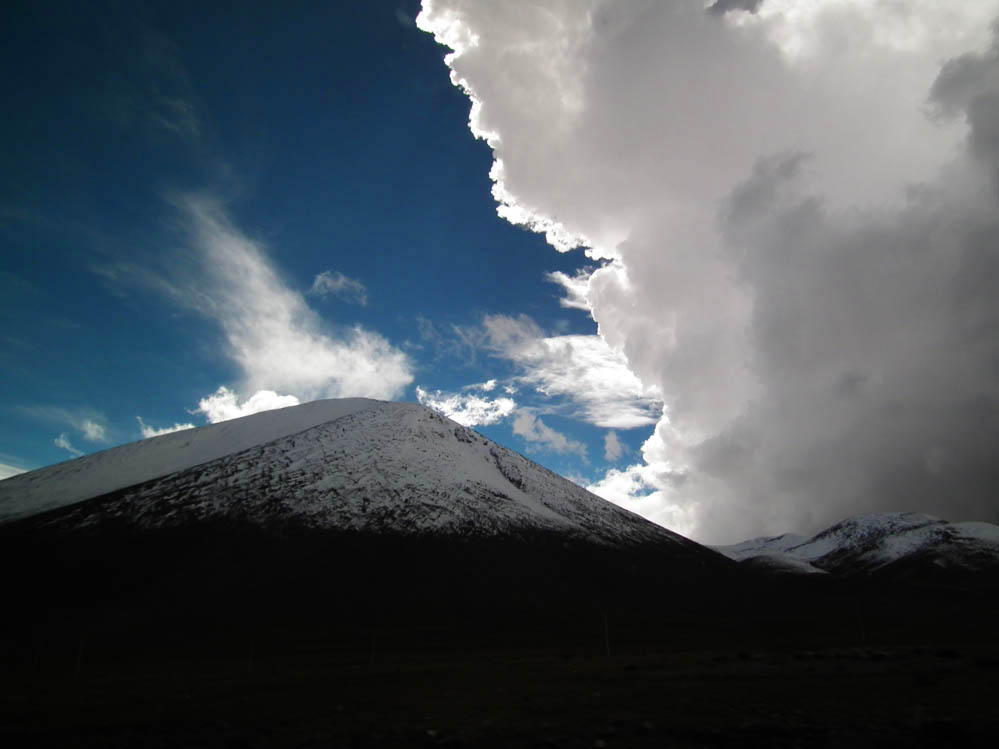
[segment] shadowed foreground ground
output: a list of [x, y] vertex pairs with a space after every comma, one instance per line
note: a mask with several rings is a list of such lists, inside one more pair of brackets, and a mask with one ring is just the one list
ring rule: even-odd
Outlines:
[[999, 692], [999, 652], [979, 647], [838, 648], [818, 651], [657, 653], [611, 655], [568, 652], [407, 653], [380, 646], [376, 637], [367, 652], [264, 657], [248, 652], [241, 657], [192, 662], [113, 664], [88, 663], [85, 649], [65, 664], [65, 672], [5, 682], [0, 705], [0, 740], [5, 746], [156, 747], [359, 747], [374, 746], [593, 747], [992, 746], [999, 727], [993, 701]]
[[517, 541], [404, 539], [299, 534], [271, 535], [229, 529], [159, 534], [43, 535], [29, 525], [0, 532], [0, 568], [7, 571], [0, 628], [0, 747], [399, 747], [422, 746], [543, 747], [832, 747], [993, 746], [999, 727], [993, 702], [999, 691], [996, 586], [954, 588], [810, 579], [777, 580], [744, 574], [727, 561], [688, 557], [682, 548], [614, 551], [541, 536]]

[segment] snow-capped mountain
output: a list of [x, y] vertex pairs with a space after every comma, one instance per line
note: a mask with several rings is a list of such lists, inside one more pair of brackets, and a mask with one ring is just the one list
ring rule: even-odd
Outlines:
[[37, 522], [64, 529], [83, 528], [109, 522], [124, 523], [137, 528], [167, 528], [228, 519], [263, 526], [292, 523], [305, 528], [351, 531], [482, 536], [548, 531], [605, 545], [669, 544], [684, 547], [696, 556], [715, 557], [713, 553], [594, 495], [584, 489], [424, 407], [412, 404], [354, 400], [321, 401], [135, 443], [4, 481], [2, 500], [8, 515], [62, 505]]
[[730, 558], [750, 566], [787, 572], [830, 573], [847, 576], [891, 573], [903, 570], [908, 574], [917, 567], [936, 572], [972, 572], [999, 568], [999, 526], [982, 522], [949, 522], [930, 515], [903, 512], [872, 514], [847, 519], [809, 538], [788, 534], [774, 537], [752, 539], [735, 545], [712, 547]]
[[[6, 522], [0, 525], [0, 568], [24, 570], [10, 579], [6, 599], [36, 627], [38, 618], [57, 621], [68, 607], [104, 627], [118, 627], [124, 610], [136, 626], [164, 632], [210, 620], [217, 630], [266, 624], [296, 639], [299, 626], [321, 636], [370, 626], [373, 619], [466, 634], [479, 626], [495, 633], [528, 626], [521, 617], [540, 617], [549, 632], [593, 625], [595, 608], [631, 611], [635, 621], [647, 621], [652, 612], [672, 616], [715, 605], [717, 593], [741, 575], [731, 560], [606, 501], [517, 454], [421, 405], [355, 400], [312, 403], [127, 445], [2, 482]], [[59, 638], [70, 625], [58, 624]]]

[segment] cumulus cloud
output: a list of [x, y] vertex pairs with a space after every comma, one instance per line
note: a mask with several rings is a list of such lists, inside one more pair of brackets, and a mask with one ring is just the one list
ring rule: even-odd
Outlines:
[[511, 414], [517, 405], [513, 399], [503, 397], [492, 399], [468, 393], [446, 393], [439, 391], [428, 391], [418, 386], [415, 392], [420, 403], [441, 413], [447, 417], [465, 426], [487, 425], [497, 423]]
[[515, 363], [520, 368], [516, 381], [550, 397], [565, 397], [573, 404], [572, 414], [596, 426], [627, 429], [655, 423], [661, 411], [661, 400], [656, 388], [645, 386], [629, 368], [624, 354], [613, 349], [599, 335], [573, 335], [547, 336], [529, 316], [490, 315], [485, 317], [480, 329], [481, 343], [493, 354]]
[[309, 291], [310, 295], [322, 297], [331, 296], [336, 296], [341, 298], [345, 301], [359, 304], [363, 306], [367, 304], [367, 290], [363, 283], [355, 279], [350, 278], [337, 271], [324, 271], [316, 276]]
[[107, 441], [107, 431], [105, 425], [91, 419], [83, 419], [80, 425], [80, 429], [85, 439], [92, 442], [103, 442]]
[[146, 424], [142, 418], [138, 416], [136, 418], [139, 423], [142, 436], [145, 439], [184, 430], [195, 428], [195, 425], [191, 423], [175, 423], [175, 425], [158, 428]]
[[539, 418], [529, 411], [522, 410], [517, 413], [513, 421], [513, 433], [521, 437], [531, 444], [544, 450], [559, 453], [574, 453], [585, 459], [586, 455], [586, 447], [583, 443], [570, 439], [562, 433], [548, 426]]
[[[945, 517], [990, 519], [998, 469], [987, 448], [999, 442], [999, 396], [995, 384], [999, 324], [996, 249], [999, 239], [994, 172], [999, 119], [991, 4], [976, 1], [888, 3], [853, 0], [725, 2], [707, 14], [704, 2], [510, 2], [436, 0], [425, 3], [417, 24], [456, 51], [446, 59], [453, 79], [472, 98], [471, 129], [494, 149], [493, 190], [501, 216], [544, 233], [558, 251], [580, 245], [603, 265], [577, 277], [553, 275], [571, 306], [590, 310], [603, 343], [638, 384], [664, 401], [654, 432], [642, 448], [642, 460], [592, 485], [598, 493], [701, 540], [719, 542], [789, 530], [812, 531], [857, 512], [897, 509], [928, 511]], [[497, 320], [489, 340], [525, 368], [547, 362], [554, 344], [520, 320]], [[564, 379], [533, 374], [534, 382], [556, 393]]]
[[303, 296], [287, 286], [259, 243], [250, 239], [229, 221], [221, 205], [202, 195], [182, 195], [174, 198], [190, 245], [190, 272], [171, 281], [170, 288], [176, 300], [217, 321], [223, 331], [229, 355], [242, 371], [241, 393], [272, 391], [289, 393], [304, 401], [327, 397], [367, 397], [389, 400], [400, 395], [412, 379], [409, 357], [377, 333], [358, 326], [331, 328], [307, 305]]
[[200, 400], [197, 408], [193, 413], [202, 413], [210, 423], [216, 423], [274, 409], [299, 405], [300, 401], [294, 395], [281, 395], [271, 390], [261, 390], [245, 400], [241, 400], [237, 393], [222, 385], [216, 392]]
[[624, 451], [623, 446], [618, 437], [616, 432], [610, 431], [605, 434], [604, 441], [604, 454], [605, 460], [612, 462], [617, 461], [622, 455]]
[[66, 450], [71, 453], [75, 457], [83, 456], [83, 452], [73, 446], [66, 432], [63, 432], [52, 441], [58, 447]]

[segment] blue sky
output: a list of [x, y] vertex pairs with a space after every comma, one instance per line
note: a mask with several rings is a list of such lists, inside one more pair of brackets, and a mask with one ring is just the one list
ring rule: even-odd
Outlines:
[[[593, 335], [597, 327], [585, 311], [560, 306], [561, 288], [545, 275], [594, 265], [581, 252], [553, 253], [542, 236], [500, 219], [490, 192], [491, 149], [468, 130], [469, 100], [449, 82], [442, 58], [446, 50], [412, 23], [420, 8], [415, 3], [373, 2], [342, 4], [268, 4], [206, 14], [202, 4], [150, 3], [143, 10], [129, 3], [8, 8], [4, 13], [7, 111], [19, 114], [6, 120], [0, 236], [0, 312], [2, 316], [0, 462], [14, 468], [34, 468], [140, 438], [142, 428], [207, 423], [198, 403], [225, 385], [243, 402], [259, 389], [299, 398], [360, 394], [416, 401], [419, 386], [429, 399], [478, 394], [481, 399], [511, 398], [529, 419], [515, 436], [512, 412], [479, 430], [567, 475], [594, 480], [605, 467], [605, 429], [586, 422], [563, 396], [547, 397], [517, 380], [525, 369], [490, 343], [483, 321], [513, 322], [537, 336]], [[402, 359], [396, 383], [340, 383], [336, 376], [299, 386], [270, 376], [255, 359], [282, 356], [275, 340], [241, 360], [221, 318], [237, 313], [194, 303], [187, 294], [247, 296], [248, 290], [221, 292], [206, 271], [189, 205], [193, 201], [226, 225], [224, 232], [251, 244], [274, 275], [277, 289], [296, 297], [316, 315], [317, 334], [345, 341], [354, 325], [379, 338]], [[654, 406], [644, 429], [616, 431], [624, 450], [637, 450], [656, 417]], [[544, 441], [544, 426], [565, 436], [565, 442]], [[464, 387], [498, 379], [490, 393]], [[322, 273], [328, 282], [308, 293]]]
[[995, 520], [999, 407], [994, 366], [999, 357], [999, 212], [995, 172], [999, 134], [999, 20], [994, 4], [973, 0], [814, 0], [674, 0], [386, 0], [355, 3], [244, 3], [231, 9], [186, 2], [6, 3], [0, 14], [5, 97], [0, 176], [0, 471], [37, 467], [169, 429], [318, 398], [356, 395], [424, 402], [642, 515], [701, 541], [720, 543], [790, 531], [811, 533], [851, 515], [884, 511], [922, 511], [951, 520]]

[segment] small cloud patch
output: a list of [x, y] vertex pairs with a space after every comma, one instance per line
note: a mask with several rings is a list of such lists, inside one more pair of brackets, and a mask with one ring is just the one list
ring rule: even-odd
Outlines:
[[58, 447], [66, 450], [71, 453], [75, 457], [83, 456], [83, 452], [73, 446], [66, 432], [63, 432], [53, 440], [54, 444]]
[[137, 420], [139, 423], [142, 436], [145, 439], [184, 430], [195, 428], [195, 425], [191, 423], [175, 423], [175, 425], [159, 428], [147, 425], [141, 417], [137, 416]]
[[269, 410], [299, 405], [299, 399], [292, 395], [281, 395], [271, 390], [261, 390], [240, 403], [239, 397], [235, 392], [224, 386], [220, 386], [216, 392], [200, 400], [198, 407], [193, 413], [203, 413], [210, 423], [216, 423]]
[[422, 404], [465, 426], [487, 425], [497, 423], [512, 413], [516, 406], [515, 400], [503, 397], [491, 399], [477, 395], [464, 393], [445, 393], [439, 390], [431, 392], [417, 386], [416, 393], [417, 399]]
[[308, 293], [312, 296], [324, 297], [335, 296], [347, 302], [356, 303], [363, 306], [367, 304], [367, 290], [363, 283], [355, 279], [350, 278], [339, 272], [324, 271], [316, 276]]
[[539, 418], [525, 410], [518, 413], [513, 422], [513, 432], [530, 443], [544, 449], [559, 453], [575, 453], [585, 460], [586, 456], [586, 448], [583, 443], [570, 439], [562, 433], [548, 426]]
[[604, 457], [609, 462], [615, 462], [621, 457], [624, 451], [624, 447], [620, 441], [615, 431], [608, 431], [604, 438]]

